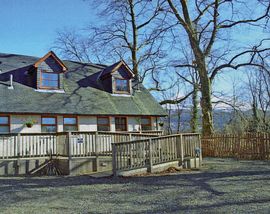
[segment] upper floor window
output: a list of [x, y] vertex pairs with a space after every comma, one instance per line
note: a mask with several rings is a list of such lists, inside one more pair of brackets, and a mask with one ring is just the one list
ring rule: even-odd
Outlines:
[[59, 74], [57, 73], [53, 73], [45, 71], [41, 71], [41, 73], [40, 84], [41, 88], [50, 89], [59, 89]]
[[63, 120], [63, 126], [64, 126], [63, 128], [65, 132], [68, 131], [78, 131], [78, 126], [77, 117], [64, 117]]
[[115, 90], [118, 92], [128, 93], [129, 91], [129, 80], [125, 79], [121, 79], [115, 78]]
[[0, 133], [8, 133], [10, 132], [9, 117], [7, 116], [0, 116]]
[[56, 117], [42, 117], [42, 124], [41, 122], [42, 129], [41, 127], [42, 132], [57, 132], [57, 121]]

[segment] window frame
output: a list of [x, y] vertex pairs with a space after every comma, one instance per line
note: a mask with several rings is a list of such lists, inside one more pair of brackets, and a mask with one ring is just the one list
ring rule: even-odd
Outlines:
[[[115, 91], [116, 93], [121, 94], [121, 93], [124, 94], [129, 94], [130, 92], [130, 80], [128, 79], [116, 77], [114, 77], [114, 85]], [[124, 81], [128, 82], [127, 83], [127, 91], [121, 91], [117, 90], [117, 80]]]
[[[58, 132], [58, 125], [57, 116], [44, 115], [46, 116], [41, 116], [41, 132], [43, 133], [47, 133], [49, 132], [44, 132], [42, 131], [42, 127], [47, 126], [55, 126], [56, 127], [55, 132]], [[55, 120], [55, 124], [43, 124], [43, 118], [54, 118]]]
[[[76, 127], [77, 130], [75, 131], [79, 131], [79, 127], [78, 118], [77, 116], [69, 116], [65, 115], [67, 116], [63, 116], [63, 131], [66, 132], [65, 130], [65, 126], [72, 126]], [[76, 122], [76, 124], [65, 124], [65, 118], [75, 118]]]
[[[128, 121], [127, 117], [123, 116], [118, 116], [114, 118], [115, 120], [115, 131], [123, 132], [127, 132], [128, 130]], [[116, 120], [117, 119], [119, 118], [122, 119], [124, 118], [125, 120], [125, 124], [120, 124], [122, 127], [124, 125], [125, 126], [125, 130], [117, 130], [117, 129], [116, 125], [117, 127]]]
[[[109, 130], [107, 131], [111, 131], [111, 120], [109, 116], [97, 116], [97, 127], [97, 131], [102, 131], [98, 129], [100, 128], [98, 128], [100, 126], [105, 127], [103, 126], [108, 127], [109, 127]], [[108, 124], [98, 124], [98, 119], [100, 118], [104, 118], [108, 119]]]
[[8, 132], [4, 133], [6, 132], [0, 132], [0, 134], [3, 134], [10, 133], [11, 129], [10, 124], [10, 115], [0, 115], [0, 117], [6, 117], [8, 120], [7, 124], [0, 124], [1, 127], [8, 127]]
[[[48, 70], [40, 70], [40, 81], [39, 88], [41, 89], [45, 89], [56, 90], [60, 89], [60, 77], [59, 73], [51, 72], [46, 71]], [[48, 81], [47, 79], [43, 79], [42, 76], [43, 73], [48, 74], [52, 74], [57, 75], [58, 78], [57, 83], [57, 87], [50, 87], [42, 86], [42, 84], [43, 80], [47, 80]], [[55, 82], [57, 81], [52, 81]]]
[[[141, 130], [143, 131], [147, 131], [152, 130], [152, 118], [149, 116], [142, 116], [141, 119]], [[142, 124], [142, 120], [144, 119], [148, 119], [149, 121], [149, 123], [147, 124]], [[150, 129], [145, 129], [142, 127], [150, 127]]]

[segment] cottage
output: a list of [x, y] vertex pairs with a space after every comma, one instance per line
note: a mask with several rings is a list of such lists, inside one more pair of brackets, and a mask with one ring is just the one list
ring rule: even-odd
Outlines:
[[124, 61], [120, 61], [110, 66], [106, 66], [98, 64], [85, 63], [70, 61], [62, 61], [51, 51], [41, 58], [11, 54], [0, 54], [0, 133], [38, 133], [72, 131], [129, 131], [152, 130], [159, 130], [159, 118], [166, 115], [162, 108], [142, 85], [137, 83], [131, 70]]

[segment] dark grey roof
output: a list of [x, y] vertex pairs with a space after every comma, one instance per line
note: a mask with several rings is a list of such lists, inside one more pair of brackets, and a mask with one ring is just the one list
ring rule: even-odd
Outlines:
[[122, 61], [118, 61], [118, 62], [106, 67], [107, 68], [104, 68], [101, 74], [101, 76], [108, 74], [112, 73], [110, 72]]
[[[135, 91], [133, 96], [128, 97], [118, 96], [114, 96], [107, 92], [94, 87], [89, 86], [90, 77], [102, 71], [105, 67], [93, 64], [68, 61], [63, 61], [68, 68], [68, 72], [64, 75], [64, 87], [65, 93], [50, 93], [38, 92], [33, 88], [20, 83], [17, 81], [14, 82], [14, 90], [8, 90], [8, 81], [0, 81], [0, 113], [40, 113], [69, 114], [92, 115], [167, 115], [163, 109], [146, 89], [142, 86], [140, 91]], [[17, 70], [21, 74], [29, 69], [29, 67], [39, 59], [34, 57], [11, 54], [0, 54], [0, 76], [10, 71]]]

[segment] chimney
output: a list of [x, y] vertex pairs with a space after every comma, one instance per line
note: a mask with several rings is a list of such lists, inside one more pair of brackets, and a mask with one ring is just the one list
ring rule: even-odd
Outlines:
[[8, 89], [14, 89], [13, 84], [13, 75], [11, 73], [10, 78], [10, 87], [9, 85]]

